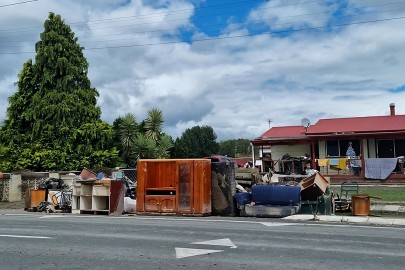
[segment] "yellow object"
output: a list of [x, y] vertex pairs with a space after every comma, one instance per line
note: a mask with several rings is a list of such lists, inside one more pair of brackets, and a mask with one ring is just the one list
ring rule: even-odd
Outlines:
[[345, 158], [341, 158], [340, 157], [339, 162], [338, 168], [342, 170], [346, 170], [347, 166], [347, 160], [349, 159]]
[[317, 162], [318, 160], [318, 165], [321, 166], [327, 166], [329, 163], [329, 159], [318, 159]]

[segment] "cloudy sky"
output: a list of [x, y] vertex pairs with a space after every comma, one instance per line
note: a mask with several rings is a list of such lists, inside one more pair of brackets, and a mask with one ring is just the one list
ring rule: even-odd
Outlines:
[[149, 108], [158, 108], [163, 111], [165, 122], [164, 131], [176, 139], [189, 127], [207, 125], [212, 126], [220, 141], [240, 138], [253, 139], [264, 133], [270, 126], [300, 125], [303, 118], [308, 118], [312, 124], [323, 118], [351, 117], [389, 114], [389, 103], [395, 103], [397, 114], [405, 114], [405, 2], [397, 0], [165, 0], [38, 0], [34, 1], [12, 0], [0, 0], [0, 121], [5, 119], [9, 96], [17, 91], [14, 85], [25, 61], [35, 58], [35, 46], [49, 12], [59, 13], [75, 33], [89, 63], [89, 78], [100, 94], [98, 102], [102, 110], [102, 119], [111, 123], [118, 117], [130, 112], [135, 114], [139, 121], [144, 119]]

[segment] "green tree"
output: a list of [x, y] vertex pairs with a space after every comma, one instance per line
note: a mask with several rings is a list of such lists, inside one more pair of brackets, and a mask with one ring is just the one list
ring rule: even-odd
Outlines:
[[175, 157], [180, 158], [202, 158], [213, 154], [217, 154], [219, 149], [219, 145], [216, 141], [217, 137], [212, 127], [208, 126], [195, 126], [182, 132], [182, 136], [175, 141], [175, 146], [176, 148], [175, 153]]
[[219, 142], [219, 148], [220, 146], [219, 152], [221, 155], [225, 155], [231, 157], [242, 157], [251, 156], [252, 154], [252, 150], [250, 145], [250, 141], [248, 139], [244, 139], [238, 138], [240, 139], [227, 140]]
[[75, 170], [85, 167], [96, 168], [114, 165], [117, 160], [118, 152], [112, 145], [112, 139], [114, 134], [112, 126], [100, 120], [101, 111], [97, 104], [98, 91], [91, 84], [87, 76], [88, 70], [88, 63], [83, 54], [83, 49], [69, 26], [64, 23], [60, 16], [50, 13], [44, 24], [44, 30], [35, 46], [36, 51], [35, 64], [29, 59], [24, 65], [19, 77], [17, 92], [9, 98], [9, 106], [7, 110], [7, 116], [0, 133], [0, 142], [4, 160], [0, 160], [0, 164], [8, 164], [6, 159], [13, 162], [7, 169], [12, 170], [26, 169], [31, 170]]

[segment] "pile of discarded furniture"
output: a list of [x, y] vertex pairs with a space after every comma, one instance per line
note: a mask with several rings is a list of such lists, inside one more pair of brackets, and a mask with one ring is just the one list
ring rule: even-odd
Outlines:
[[107, 173], [101, 172], [96, 173], [86, 168], [84, 168], [78, 177], [74, 179], [73, 184], [72, 207], [72, 213], [78, 214], [113, 215], [120, 215], [124, 213], [134, 213], [136, 205], [136, 183], [131, 180], [121, 171], [116, 172], [115, 175], [110, 176]]
[[331, 214], [332, 206], [332, 199], [329, 186], [329, 181], [321, 174], [318, 171], [316, 174], [309, 176], [300, 182], [293, 185], [289, 184], [283, 185], [283, 183], [274, 183], [267, 185], [256, 185], [252, 186], [251, 192], [244, 192], [236, 193], [234, 197], [236, 201], [238, 214], [240, 216], [263, 217], [283, 217], [296, 214], [321, 214], [326, 215]]
[[71, 187], [67, 184], [61, 179], [53, 178], [42, 178], [38, 180], [35, 188], [31, 189], [32, 188], [27, 189], [26, 194], [26, 205], [25, 210], [32, 212], [49, 212], [47, 213], [55, 212], [70, 213], [72, 209], [71, 200], [72, 192]]

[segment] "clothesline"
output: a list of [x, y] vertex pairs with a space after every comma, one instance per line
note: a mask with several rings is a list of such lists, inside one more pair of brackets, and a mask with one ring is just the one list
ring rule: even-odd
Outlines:
[[332, 169], [344, 170], [347, 169], [347, 163], [349, 159], [347, 158], [334, 158], [330, 159], [328, 158], [326, 159], [316, 159], [316, 162], [318, 162], [318, 166], [324, 167], [329, 165]]

